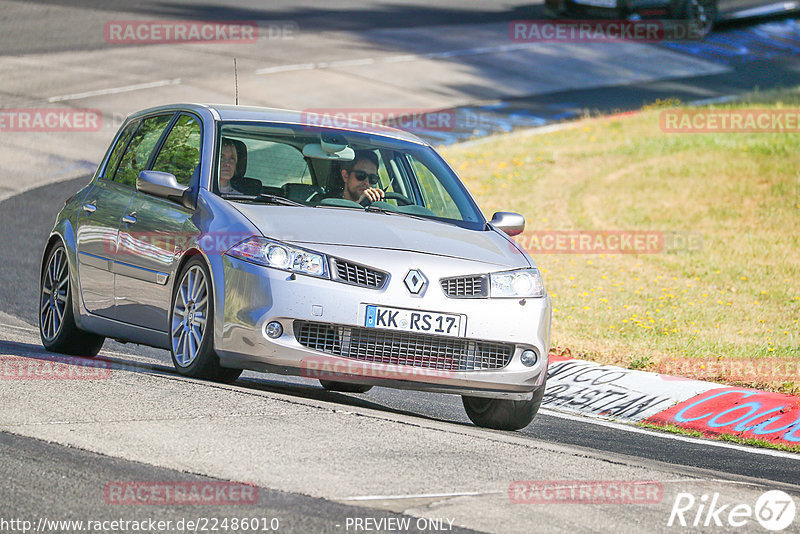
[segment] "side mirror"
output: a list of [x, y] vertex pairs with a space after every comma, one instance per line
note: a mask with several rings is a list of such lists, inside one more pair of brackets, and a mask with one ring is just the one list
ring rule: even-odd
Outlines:
[[518, 235], [524, 231], [525, 224], [525, 220], [523, 216], [519, 214], [511, 212], [495, 212], [490, 222], [493, 226], [504, 232], [510, 236]]
[[191, 199], [188, 198], [189, 187], [179, 184], [173, 174], [159, 171], [146, 170], [140, 172], [136, 183], [136, 187], [138, 191], [178, 202], [186, 207], [191, 207]]

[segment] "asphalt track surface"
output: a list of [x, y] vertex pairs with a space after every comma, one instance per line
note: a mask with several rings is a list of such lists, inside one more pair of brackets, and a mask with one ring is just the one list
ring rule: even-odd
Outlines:
[[[171, 522], [172, 528], [163, 530], [176, 531], [180, 521], [194, 521], [198, 524], [210, 525], [234, 518], [257, 518], [259, 525], [278, 526], [277, 531], [299, 533], [322, 532], [340, 532], [346, 528], [348, 518], [367, 516], [373, 518], [409, 522], [414, 533], [416, 518], [337, 503], [322, 499], [257, 487], [250, 489], [256, 503], [233, 507], [226, 505], [176, 505], [166, 504], [148, 506], [145, 514], [138, 506], [116, 505], [111, 493], [104, 491], [109, 481], [168, 481], [188, 486], [193, 482], [199, 488], [214, 487], [223, 481], [110, 457], [7, 433], [0, 433], [0, 477], [10, 485], [4, 492], [4, 512], [12, 511], [15, 518], [31, 522], [34, 529], [41, 519], [52, 528], [43, 531], [68, 531], [64, 524], [68, 521], [137, 521], [152, 520], [154, 524]], [[454, 527], [451, 531], [467, 533], [473, 530]], [[0, 523], [0, 531], [8, 532], [13, 530]], [[145, 528], [145, 532], [158, 529]]]

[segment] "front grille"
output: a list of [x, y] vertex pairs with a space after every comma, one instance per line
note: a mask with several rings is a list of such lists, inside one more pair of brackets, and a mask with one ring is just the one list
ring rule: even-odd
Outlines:
[[379, 289], [383, 287], [387, 278], [387, 273], [382, 272], [374, 269], [344, 260], [333, 258], [332, 260], [334, 278], [339, 281], [349, 284], [365, 287]]
[[473, 275], [441, 279], [441, 285], [444, 292], [448, 297], [455, 298], [465, 298], [488, 297], [488, 279], [487, 275]]
[[299, 343], [309, 348], [330, 354], [373, 363], [393, 364], [454, 371], [463, 371], [497, 369], [505, 367], [510, 361], [514, 351], [514, 345], [485, 341], [435, 336], [359, 327], [354, 327], [302, 321], [295, 321], [294, 326], [295, 336]]

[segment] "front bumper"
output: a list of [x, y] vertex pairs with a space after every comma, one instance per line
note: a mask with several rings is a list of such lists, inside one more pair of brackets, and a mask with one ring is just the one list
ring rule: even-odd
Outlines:
[[[363, 288], [332, 281], [280, 271], [226, 256], [222, 260], [224, 274], [215, 277], [216, 292], [224, 291], [224, 304], [215, 319], [215, 347], [223, 366], [399, 388], [500, 398], [530, 399], [534, 391], [544, 386], [550, 335], [550, 297], [522, 299], [453, 299], [445, 296], [439, 284], [439, 278], [503, 269], [470, 261], [385, 250], [380, 251], [380, 265], [376, 265], [374, 249], [347, 249], [347, 259], [388, 270], [391, 278], [381, 290]], [[439, 359], [427, 367], [423, 356], [410, 366], [411, 358], [382, 358], [378, 361], [369, 361], [370, 355], [361, 350], [344, 357], [341, 350], [316, 350], [298, 340], [300, 324], [329, 325], [349, 342], [353, 332], [364, 332], [367, 304], [425, 311], [462, 314], [467, 322], [460, 338], [445, 338], [427, 335], [425, 339], [434, 345], [439, 341], [446, 345], [476, 347], [478, 343], [511, 345], [509, 363], [498, 369], [464, 370], [464, 365], [449, 364]], [[421, 297], [411, 295], [403, 283], [403, 277], [416, 259], [428, 279], [428, 286]], [[276, 339], [269, 338], [264, 331], [266, 324], [277, 320], [283, 327], [283, 335]], [[539, 356], [536, 365], [527, 368], [520, 360], [521, 353], [529, 348]], [[394, 331], [369, 328], [369, 332], [398, 336]], [[410, 351], [414, 344], [393, 345]], [[386, 269], [384, 265], [397, 265], [396, 269]], [[387, 345], [381, 345], [385, 356]], [[423, 355], [432, 353], [426, 348]]]

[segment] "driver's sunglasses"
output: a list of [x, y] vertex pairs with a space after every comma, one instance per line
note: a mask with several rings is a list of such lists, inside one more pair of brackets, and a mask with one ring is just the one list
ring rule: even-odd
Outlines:
[[359, 181], [363, 181], [367, 179], [369, 180], [369, 184], [373, 186], [379, 184], [379, 176], [373, 173], [371, 174], [365, 171], [361, 170], [353, 170], [352, 172]]

